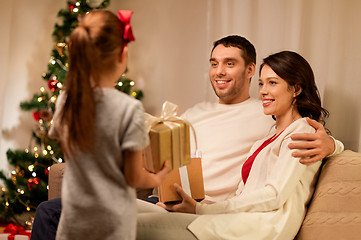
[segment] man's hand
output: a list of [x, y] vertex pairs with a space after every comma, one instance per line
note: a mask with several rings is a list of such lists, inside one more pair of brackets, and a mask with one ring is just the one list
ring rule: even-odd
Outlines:
[[292, 157], [300, 157], [300, 163], [307, 164], [315, 162], [321, 160], [334, 152], [335, 146], [334, 141], [327, 133], [324, 128], [322, 124], [316, 121], [309, 118], [306, 118], [309, 124], [316, 129], [316, 133], [296, 133], [290, 136], [292, 140], [302, 140], [299, 142], [294, 142], [289, 144], [288, 147], [291, 149], [299, 149], [303, 151], [296, 151], [292, 153]]
[[182, 198], [182, 202], [178, 204], [174, 205], [167, 205], [158, 201], [157, 205], [162, 207], [166, 209], [167, 210], [175, 212], [194, 213], [196, 213], [196, 201], [183, 191], [183, 190], [178, 184], [174, 184], [174, 186], [177, 192], [181, 197]]

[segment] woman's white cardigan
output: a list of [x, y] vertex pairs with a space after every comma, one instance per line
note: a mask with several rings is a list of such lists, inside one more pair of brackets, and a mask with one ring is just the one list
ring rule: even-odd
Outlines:
[[[213, 204], [205, 204], [197, 203], [196, 210], [198, 214], [202, 214], [188, 226], [188, 229], [200, 239], [225, 239], [229, 240], [234, 239], [293, 239], [297, 233], [302, 223], [306, 210], [306, 206], [312, 196], [318, 171], [321, 165], [321, 161], [308, 165], [301, 164], [298, 159], [291, 156], [293, 150], [288, 149], [288, 144], [292, 141], [289, 136], [295, 133], [312, 133], [316, 130], [308, 124], [306, 119], [302, 118], [294, 122], [284, 130], [276, 140], [270, 144], [259, 153], [254, 162], [246, 185], [241, 182], [238, 189], [237, 196], [227, 200]], [[275, 131], [268, 137], [255, 143], [250, 151], [250, 155], [268, 138], [276, 132]]]

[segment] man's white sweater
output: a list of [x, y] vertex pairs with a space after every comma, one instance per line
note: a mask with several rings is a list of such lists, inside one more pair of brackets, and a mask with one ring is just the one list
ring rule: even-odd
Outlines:
[[[240, 175], [240, 170], [252, 146], [256, 141], [265, 137], [270, 131], [275, 122], [270, 116], [264, 115], [261, 102], [254, 99], [249, 99], [241, 103], [235, 104], [201, 103], [196, 105], [185, 112], [182, 117], [186, 119], [192, 124], [195, 129], [197, 137], [198, 147], [202, 155], [202, 164], [206, 198], [203, 202], [208, 203], [218, 202], [234, 196], [241, 180]], [[195, 150], [194, 142], [192, 142], [192, 150]]]

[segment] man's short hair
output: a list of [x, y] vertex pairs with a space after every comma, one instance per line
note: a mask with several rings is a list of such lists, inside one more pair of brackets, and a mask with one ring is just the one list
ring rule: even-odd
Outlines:
[[222, 45], [226, 47], [236, 47], [243, 51], [241, 51], [241, 55], [245, 62], [246, 67], [247, 66], [251, 63], [257, 64], [256, 63], [256, 52], [255, 48], [252, 43], [249, 42], [246, 38], [236, 35], [232, 35], [225, 37], [214, 42], [214, 45], [211, 54], [215, 48], [216, 47], [221, 44]]

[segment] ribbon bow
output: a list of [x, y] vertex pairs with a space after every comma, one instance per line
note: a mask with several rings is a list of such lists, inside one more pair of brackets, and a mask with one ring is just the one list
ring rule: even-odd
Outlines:
[[10, 233], [11, 235], [20, 234], [18, 233], [23, 233], [25, 230], [25, 228], [21, 226], [17, 226], [11, 223], [7, 225], [4, 231], [4, 233]]
[[40, 178], [38, 177], [34, 178], [32, 178], [28, 179], [28, 183], [27, 184], [30, 191], [31, 189], [34, 185], [38, 185], [40, 182]]
[[145, 113], [146, 119], [146, 127], [148, 132], [149, 132], [151, 128], [159, 123], [167, 121], [173, 121], [180, 120], [182, 119], [176, 116], [177, 114], [178, 106], [170, 102], [166, 101], [163, 105], [162, 110], [160, 117], [156, 117], [149, 114]]
[[123, 23], [125, 27], [124, 26], [123, 38], [125, 42], [125, 45], [135, 40], [130, 22], [133, 11], [129, 10], [119, 10], [118, 13], [119, 18], [122, 23]]
[[193, 157], [201, 157], [201, 153], [198, 151], [198, 147], [196, 133], [194, 127], [188, 121], [177, 116], [178, 107], [176, 104], [166, 101], [163, 105], [160, 117], [156, 117], [151, 115], [147, 113], [145, 113], [145, 123], [147, 132], [149, 132], [151, 128], [159, 123], [167, 121], [172, 121], [181, 120], [188, 123], [189, 126], [192, 131], [195, 141], [195, 153], [191, 155], [193, 155]]

